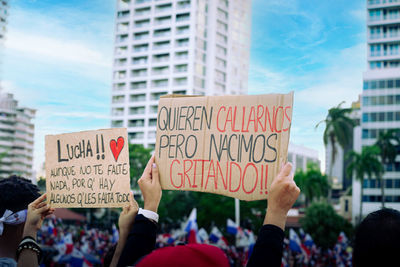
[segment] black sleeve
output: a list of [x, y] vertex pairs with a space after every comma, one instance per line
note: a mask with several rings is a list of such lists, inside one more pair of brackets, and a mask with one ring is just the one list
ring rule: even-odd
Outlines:
[[283, 247], [284, 233], [282, 229], [274, 225], [267, 224], [263, 226], [260, 230], [254, 249], [250, 258], [248, 262], [247, 267], [270, 266], [276, 267], [280, 267], [281, 265], [283, 251]]
[[140, 214], [136, 216], [134, 224], [131, 231], [128, 236], [126, 243], [122, 252], [117, 266], [120, 267], [133, 265], [137, 260], [151, 252], [155, 247], [156, 240], [157, 224], [151, 221], [142, 215]]

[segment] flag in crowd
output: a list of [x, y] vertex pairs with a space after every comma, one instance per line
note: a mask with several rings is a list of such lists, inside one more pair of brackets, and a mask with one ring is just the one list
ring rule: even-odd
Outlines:
[[188, 237], [188, 243], [199, 243], [197, 236], [198, 227], [197, 222], [197, 210], [195, 207], [191, 212], [189, 216], [188, 220], [186, 224], [185, 231], [187, 233]]
[[[53, 219], [46, 219], [38, 236], [38, 240], [41, 244], [54, 248], [57, 253], [52, 258], [52, 263], [67, 263], [73, 267], [93, 266], [101, 264], [101, 260], [114, 244], [118, 242], [119, 235], [115, 223], [110, 230], [103, 230], [95, 228], [90, 228], [86, 225], [68, 225], [59, 220]], [[186, 222], [182, 224], [181, 228], [173, 229], [168, 232], [161, 233], [157, 236], [156, 247], [173, 246], [186, 243], [199, 243], [217, 246], [225, 252], [232, 266], [245, 266], [255, 246], [256, 237], [251, 229], [243, 229], [232, 220], [228, 218], [226, 228], [223, 232], [216, 226], [212, 227], [209, 233], [203, 228], [198, 229], [197, 218], [197, 210], [193, 208]], [[332, 250], [323, 250], [317, 247], [310, 234], [299, 228], [298, 233], [293, 229], [289, 229], [289, 239], [285, 238], [282, 262], [282, 266], [289, 266], [289, 262], [294, 262], [299, 266], [338, 266], [342, 267], [351, 266], [352, 251], [346, 236], [342, 231], [339, 235], [336, 244]], [[232, 244], [228, 243], [228, 239], [233, 240]]]

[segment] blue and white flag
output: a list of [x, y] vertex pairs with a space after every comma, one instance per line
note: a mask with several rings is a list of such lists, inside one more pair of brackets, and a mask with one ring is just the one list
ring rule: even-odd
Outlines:
[[289, 234], [289, 246], [291, 250], [297, 252], [301, 253], [302, 252], [301, 247], [301, 243], [300, 239], [297, 234], [293, 229], [290, 229]]
[[227, 221], [227, 232], [234, 235], [237, 235], [239, 230], [239, 226], [232, 220], [228, 218]]

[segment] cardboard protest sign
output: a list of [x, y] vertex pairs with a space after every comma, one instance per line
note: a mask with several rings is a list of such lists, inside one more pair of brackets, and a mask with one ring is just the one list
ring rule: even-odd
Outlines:
[[159, 166], [160, 180], [163, 189], [199, 191], [219, 194], [233, 197], [243, 200], [258, 200], [267, 198], [270, 184], [279, 171], [281, 163], [286, 161], [292, 117], [293, 92], [288, 94], [278, 94], [243, 96], [228, 96], [184, 97], [172, 95], [162, 97], [159, 102], [157, 119], [156, 156], [156, 162]]
[[129, 203], [130, 185], [129, 159], [127, 130], [124, 128], [115, 128], [92, 131], [88, 131], [56, 135], [47, 135], [45, 138], [46, 160], [45, 164], [46, 168], [46, 182], [47, 200], [51, 207], [122, 207]]

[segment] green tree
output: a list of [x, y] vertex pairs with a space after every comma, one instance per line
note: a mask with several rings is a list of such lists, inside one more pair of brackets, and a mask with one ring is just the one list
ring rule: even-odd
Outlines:
[[46, 190], [46, 181], [45, 177], [40, 176], [38, 180], [37, 181], [37, 186], [39, 187], [40, 191], [45, 192]]
[[337, 145], [345, 149], [352, 140], [353, 132], [353, 128], [356, 122], [347, 115], [352, 112], [352, 108], [341, 108], [341, 105], [345, 102], [341, 102], [339, 105], [328, 110], [328, 114], [327, 117], [316, 125], [316, 129], [321, 123], [325, 123], [325, 129], [323, 135], [323, 140], [326, 147], [329, 143], [331, 146], [331, 158], [329, 172], [329, 179], [333, 179], [332, 178], [333, 165], [336, 159], [337, 151]]
[[361, 187], [360, 199], [359, 222], [361, 221], [362, 217], [363, 193], [363, 187], [364, 189], [363, 182], [366, 175], [370, 180], [374, 175], [378, 180], [383, 170], [382, 166], [378, 158], [380, 151], [379, 147], [375, 146], [367, 146], [363, 148], [361, 154], [354, 151], [350, 151], [346, 156], [350, 161], [346, 171], [350, 177], [354, 174], [356, 178], [360, 181]]
[[309, 203], [316, 199], [319, 200], [322, 198], [327, 196], [329, 191], [330, 187], [327, 176], [322, 174], [317, 164], [313, 163], [309, 163], [305, 172], [301, 169], [296, 172], [294, 179], [296, 183], [299, 187], [301, 189], [301, 193], [305, 195], [305, 202], [306, 208], [309, 204]]
[[[204, 227], [205, 229], [209, 229], [214, 225], [218, 227], [223, 232], [226, 228], [226, 222], [228, 218], [234, 219], [235, 215], [234, 202], [233, 198], [214, 194], [198, 192], [164, 190], [163, 193], [162, 199], [159, 206], [158, 212], [160, 216], [160, 223], [167, 228], [175, 228], [180, 227], [180, 223], [186, 220], [193, 208], [197, 207], [197, 220], [199, 227]], [[264, 217], [267, 204], [265, 200], [261, 201], [254, 201], [250, 202], [242, 201], [240, 203], [241, 217], [241, 226], [248, 228], [252, 228], [256, 231], [262, 226], [262, 222]]]
[[148, 160], [151, 158], [152, 154], [152, 149], [148, 148], [145, 148], [143, 145], [139, 144], [129, 144], [129, 155], [130, 169], [130, 173], [131, 187], [137, 187], [137, 181], [141, 176], [145, 167], [146, 167]]
[[[389, 164], [393, 164], [397, 155], [397, 148], [400, 144], [400, 140], [395, 133], [400, 129], [389, 129], [391, 130], [380, 132], [380, 133], [376, 141], [375, 145], [380, 148], [380, 158], [382, 166]], [[384, 194], [385, 181], [383, 178], [384, 169], [379, 178], [381, 182], [381, 196], [382, 194], [381, 202], [383, 208], [385, 205], [385, 192]]]
[[332, 248], [336, 242], [340, 232], [342, 231], [345, 232], [346, 236], [351, 238], [353, 233], [353, 229], [351, 224], [342, 217], [338, 215], [330, 204], [323, 202], [315, 202], [309, 206], [306, 210], [305, 217], [300, 219], [300, 223], [303, 229], [311, 235], [313, 239], [316, 244], [324, 249]]

